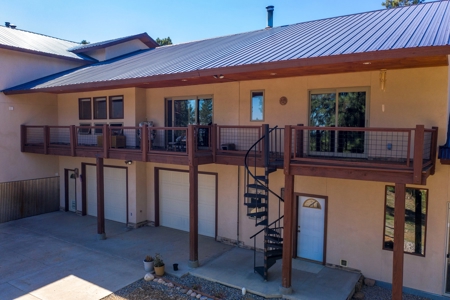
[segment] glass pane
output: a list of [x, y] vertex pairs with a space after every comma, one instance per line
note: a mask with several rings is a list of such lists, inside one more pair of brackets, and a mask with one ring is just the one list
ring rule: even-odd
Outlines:
[[120, 119], [124, 118], [124, 107], [123, 98], [121, 97], [111, 97], [110, 118], [115, 119]]
[[208, 125], [212, 124], [213, 108], [213, 103], [212, 99], [199, 99], [199, 114], [198, 112], [199, 118], [199, 125]]
[[264, 97], [263, 92], [252, 92], [251, 112], [251, 121], [263, 121], [264, 107]]
[[[365, 127], [366, 113], [366, 92], [341, 92], [338, 96], [338, 127]], [[342, 153], [364, 153], [365, 132], [361, 132], [339, 131], [338, 134], [338, 139], [337, 152]]]
[[185, 127], [192, 124], [195, 124], [195, 115], [196, 101], [197, 100], [194, 99], [190, 100], [175, 100], [174, 103], [174, 126], [177, 127]]
[[[310, 126], [319, 127], [335, 127], [336, 101], [336, 93], [323, 93], [321, 94], [311, 94], [310, 97], [310, 121], [309, 119]], [[335, 138], [335, 132], [328, 130], [314, 130], [310, 132], [310, 151], [321, 152], [334, 152]]]
[[107, 109], [106, 98], [96, 98], [98, 99], [94, 99], [94, 118], [97, 119], [106, 119], [107, 117]]
[[79, 102], [79, 119], [91, 119], [91, 99], [80, 99]]
[[[425, 244], [426, 222], [427, 213], [426, 209], [427, 205], [427, 190], [425, 189], [406, 188], [405, 199], [405, 229], [404, 252], [424, 255], [425, 251]], [[386, 191], [386, 212], [385, 219], [384, 242], [384, 249], [393, 249], [394, 241], [395, 193], [395, 186], [387, 186]]]

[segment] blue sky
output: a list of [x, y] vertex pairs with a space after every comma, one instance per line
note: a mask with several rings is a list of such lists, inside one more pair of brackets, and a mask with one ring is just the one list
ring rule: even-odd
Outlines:
[[174, 43], [178, 43], [260, 29], [266, 27], [266, 5], [275, 5], [274, 18], [274, 26], [278, 26], [331, 17], [381, 9], [381, 0], [315, 0], [311, 1], [299, 0], [127, 0], [3, 0], [1, 4], [0, 16], [2, 25], [7, 21], [16, 24], [18, 28], [78, 42], [84, 39], [92, 42], [96, 42], [146, 32], [153, 38], [170, 36]]

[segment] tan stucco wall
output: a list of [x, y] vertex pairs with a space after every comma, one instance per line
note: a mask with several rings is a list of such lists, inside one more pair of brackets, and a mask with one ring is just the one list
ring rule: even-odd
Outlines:
[[[387, 71], [387, 91], [381, 91], [379, 85], [379, 71], [238, 82], [171, 88], [149, 89], [127, 89], [58, 95], [58, 125], [78, 124], [78, 98], [117, 95], [125, 95], [125, 126], [134, 126], [145, 119], [154, 121], [156, 126], [164, 126], [164, 99], [170, 97], [200, 95], [214, 95], [214, 123], [221, 125], [260, 125], [264, 123], [281, 126], [288, 124], [308, 123], [308, 92], [315, 89], [365, 87], [369, 89], [369, 127], [413, 127], [417, 124], [439, 127], [439, 144], [444, 144], [446, 136], [448, 104], [448, 71], [446, 67]], [[295, 180], [295, 192], [328, 196], [328, 208], [327, 263], [338, 264], [342, 258], [348, 260], [349, 267], [361, 270], [368, 277], [391, 283], [392, 271], [392, 252], [382, 249], [383, 233], [384, 191], [386, 183], [320, 178], [297, 176]], [[447, 204], [450, 200], [450, 168], [438, 164], [435, 175], [430, 177], [426, 186], [429, 190], [426, 257], [405, 255], [404, 286], [439, 294], [443, 292], [446, 238]], [[245, 245], [254, 245], [248, 237], [260, 229], [254, 227], [254, 221], [247, 218], [243, 203], [244, 171], [241, 166], [238, 181], [238, 166], [212, 165], [199, 166], [199, 171], [218, 173], [218, 236], [236, 241], [239, 233], [239, 241]], [[129, 209], [133, 216], [129, 216], [129, 222], [138, 223], [145, 220], [154, 221], [154, 167], [188, 170], [186, 166], [134, 162], [129, 168]], [[265, 90], [265, 122], [250, 122], [250, 94], [251, 90]], [[82, 161], [94, 161], [90, 159], [60, 158], [59, 173], [63, 174], [63, 168], [80, 167]], [[278, 192], [284, 185], [284, 173], [280, 170], [270, 176], [271, 189]], [[271, 221], [277, 217], [278, 202], [270, 201]], [[281, 106], [278, 99], [282, 96], [289, 98], [287, 105]], [[115, 164], [123, 166], [123, 161], [105, 160], [105, 164]], [[237, 213], [238, 187], [240, 185], [239, 200], [239, 217]]]

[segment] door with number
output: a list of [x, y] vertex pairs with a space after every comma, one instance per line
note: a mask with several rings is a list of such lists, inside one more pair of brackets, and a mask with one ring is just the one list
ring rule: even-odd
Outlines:
[[324, 251], [325, 229], [325, 207], [326, 203], [325, 199], [313, 197], [299, 196], [298, 199], [298, 220], [297, 253], [298, 257], [321, 262], [324, 262]]

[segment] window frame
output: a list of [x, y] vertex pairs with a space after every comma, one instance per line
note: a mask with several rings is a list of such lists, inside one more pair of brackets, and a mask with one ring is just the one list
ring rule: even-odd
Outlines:
[[[422, 257], [426, 257], [427, 233], [428, 221], [428, 217], [429, 209], [428, 211], [429, 197], [429, 189], [425, 188], [415, 187], [408, 187], [408, 185], [405, 189], [405, 202], [406, 200], [406, 194], [407, 196], [406, 190], [410, 189], [415, 190], [422, 190], [426, 191], [425, 208], [425, 221], [423, 225], [424, 227], [423, 236], [424, 234], [423, 241], [423, 254], [414, 252], [408, 252], [404, 250], [403, 253], [415, 256]], [[386, 224], [387, 202], [387, 193], [389, 187], [396, 187], [392, 185], [385, 185], [384, 194], [385, 192], [384, 201], [384, 209], [383, 228], [382, 245], [382, 249], [388, 251], [393, 251], [393, 249], [386, 247], [386, 243], [385, 239], [386, 233]], [[405, 207], [405, 215], [406, 213], [406, 205]], [[404, 230], [406, 235], [406, 227]], [[406, 219], [405, 221], [405, 228], [406, 226]], [[406, 242], [406, 238], [404, 242]]]
[[[250, 122], [264, 122], [265, 118], [265, 99], [265, 90], [251, 90], [250, 93]], [[253, 93], [262, 93], [262, 118], [261, 120], [257, 119], [253, 119]]]
[[[100, 97], [94, 97], [93, 100], [93, 119], [96, 120], [106, 120], [108, 117], [108, 99], [106, 96], [102, 96]], [[105, 107], [106, 111], [105, 112], [105, 116], [104, 118], [100, 117], [98, 117], [97, 110], [97, 103], [98, 103], [100, 99], [105, 99], [103, 100], [105, 103]]]
[[[165, 100], [165, 122], [166, 126], [171, 127], [180, 127], [175, 125], [175, 119], [176, 121], [175, 114], [176, 114], [175, 109], [175, 101], [184, 101], [195, 100], [195, 117], [194, 115], [195, 120], [194, 125], [200, 125], [199, 123], [200, 108], [199, 104], [201, 100], [211, 100], [212, 104], [211, 119], [211, 125], [214, 121], [214, 99], [213, 95], [196, 95], [198, 96], [166, 97]], [[171, 106], [169, 110], [169, 102], [171, 102]], [[209, 124], [204, 124], [201, 126], [206, 126]]]
[[[80, 98], [78, 99], [79, 115], [79, 120], [92, 120], [92, 98], [88, 97], [89, 98]], [[81, 103], [83, 102], [87, 102], [88, 99], [89, 105], [89, 117], [87, 118], [83, 117], [82, 114], [82, 107]]]
[[[109, 96], [109, 102], [108, 100], [109, 110], [109, 119], [124, 119], [124, 96], [122, 95], [112, 95], [114, 96]], [[121, 109], [121, 113], [119, 117], [114, 117], [113, 114], [114, 114], [112, 102], [115, 101], [120, 100], [118, 99], [112, 99], [115, 98], [119, 98], [117, 97], [121, 97], [122, 105]]]
[[[112, 136], [124, 135], [123, 130], [123, 123], [119, 122], [112, 122], [114, 123], [109, 123], [109, 125], [110, 131]], [[118, 127], [120, 128], [115, 128]]]
[[[91, 129], [93, 129], [89, 127], [91, 127], [91, 123], [79, 123], [79, 127], [77, 133], [77, 134], [82, 135], [91, 135], [92, 133]], [[80, 127], [88, 127], [90, 128], [83, 129]]]

